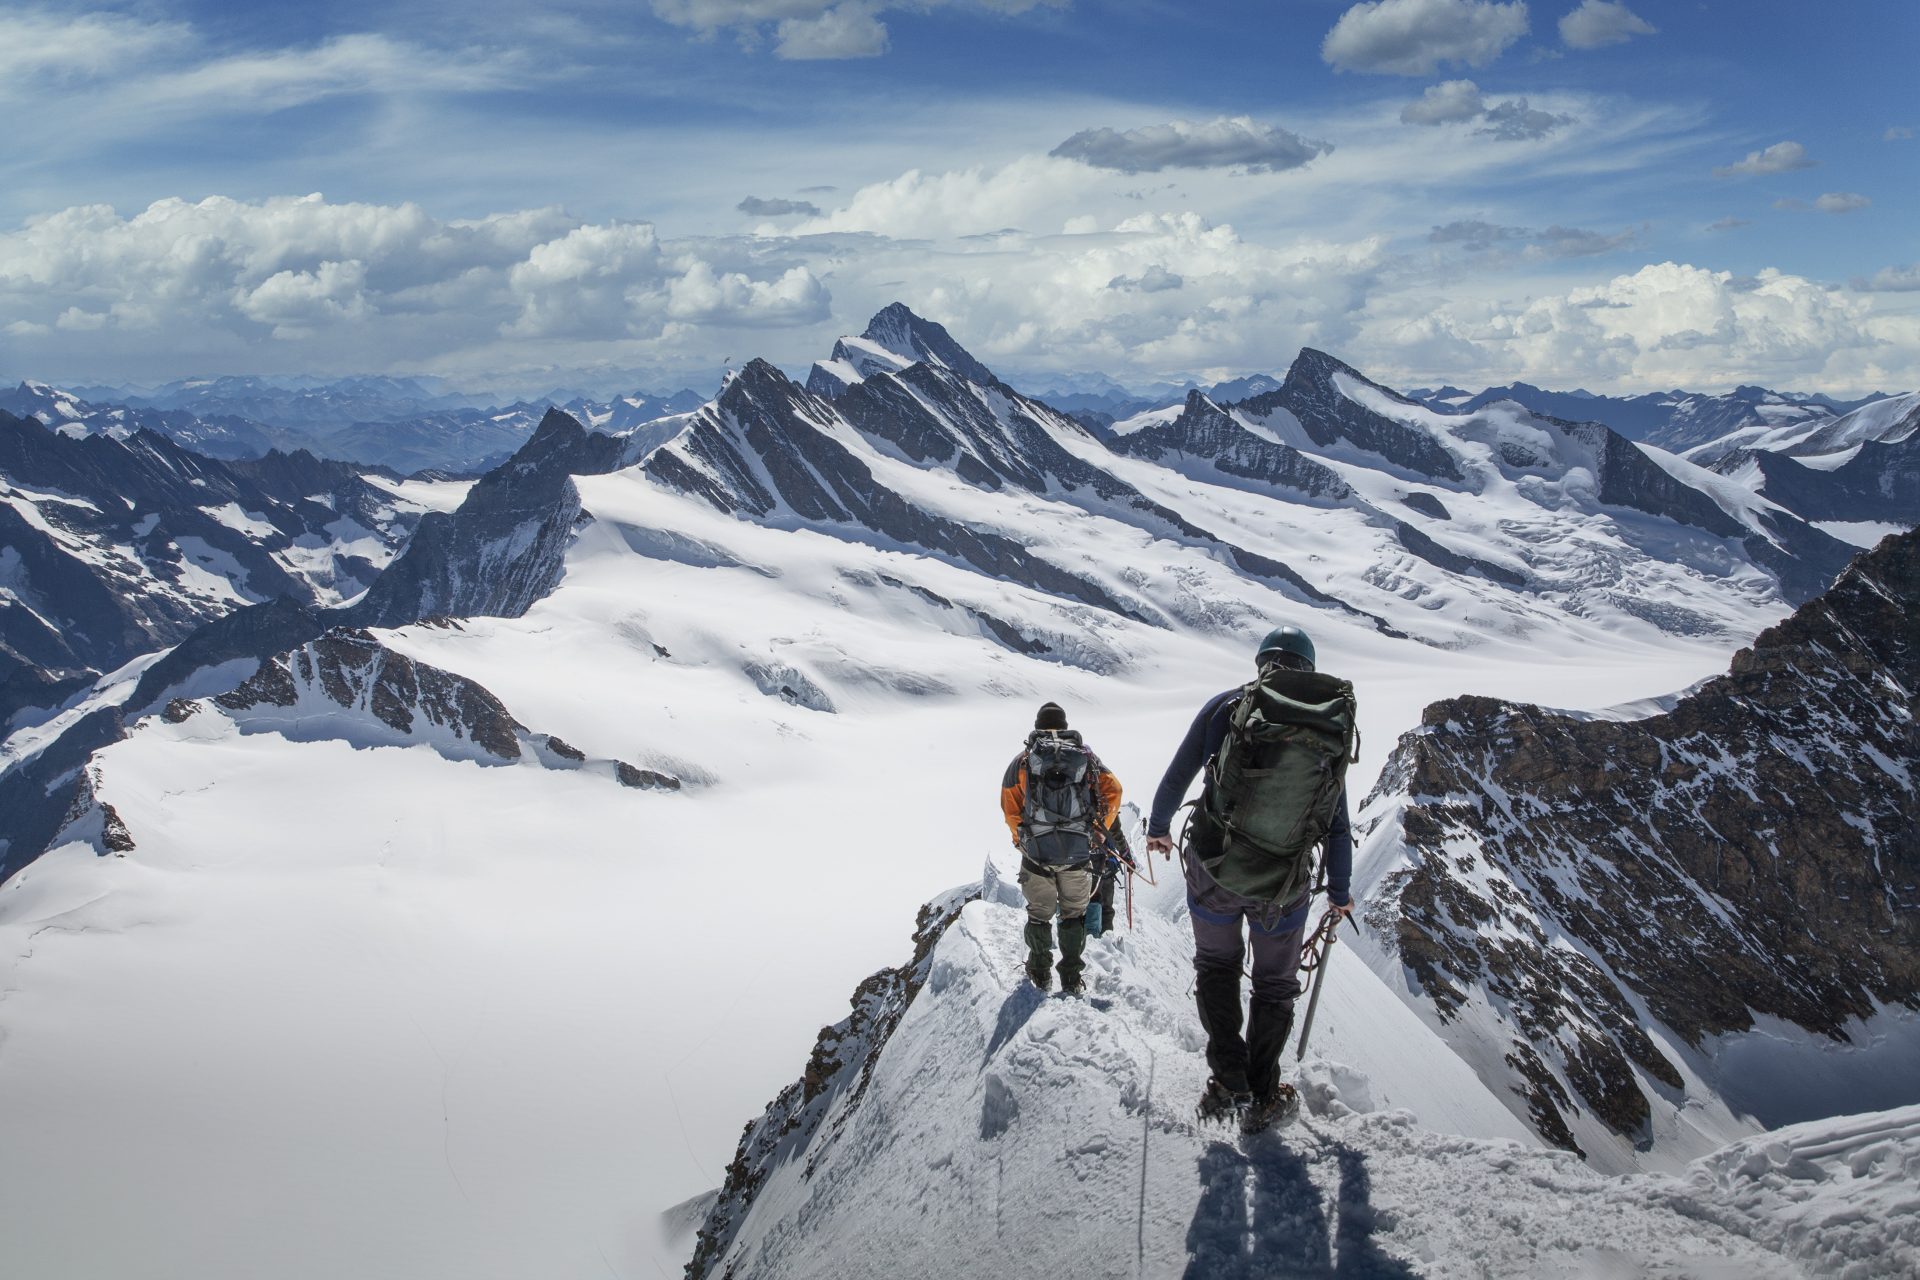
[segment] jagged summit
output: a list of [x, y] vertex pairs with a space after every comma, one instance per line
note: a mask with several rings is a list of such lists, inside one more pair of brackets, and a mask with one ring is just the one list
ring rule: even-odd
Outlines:
[[896, 302], [877, 312], [861, 335], [838, 339], [828, 360], [814, 365], [807, 380], [808, 390], [832, 399], [850, 387], [878, 373], [896, 373], [920, 362], [951, 370], [968, 382], [989, 388], [1001, 385], [991, 371], [956, 342], [942, 324], [920, 317], [902, 303]]

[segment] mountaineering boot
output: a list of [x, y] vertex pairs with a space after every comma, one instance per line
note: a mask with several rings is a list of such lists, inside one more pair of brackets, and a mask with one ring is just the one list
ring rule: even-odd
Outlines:
[[1082, 976], [1084, 968], [1083, 956], [1087, 933], [1085, 918], [1076, 917], [1071, 919], [1061, 919], [1059, 926], [1059, 937], [1061, 957], [1057, 967], [1063, 990], [1071, 994], [1078, 994], [1083, 988]]
[[1254, 1096], [1248, 1091], [1231, 1089], [1218, 1078], [1213, 1076], [1209, 1081], [1196, 1108], [1196, 1117], [1203, 1122], [1224, 1122], [1246, 1116], [1252, 1105]]
[[1051, 924], [1030, 919], [1025, 928], [1025, 939], [1028, 949], [1026, 968], [1027, 976], [1038, 989], [1045, 991], [1051, 988], [1053, 964], [1053, 930]]
[[1292, 1085], [1278, 1082], [1269, 1092], [1257, 1096], [1240, 1116], [1240, 1129], [1243, 1134], [1256, 1134], [1276, 1125], [1284, 1126], [1297, 1117], [1299, 1109], [1299, 1095]]
[[1294, 1004], [1292, 1000], [1270, 1000], [1257, 994], [1251, 999], [1247, 1025], [1247, 1078], [1249, 1086], [1257, 1098], [1267, 1096], [1279, 1082], [1279, 1063], [1294, 1023]]

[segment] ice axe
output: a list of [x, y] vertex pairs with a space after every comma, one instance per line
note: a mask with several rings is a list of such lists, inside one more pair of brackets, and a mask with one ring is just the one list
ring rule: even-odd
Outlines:
[[[1327, 969], [1327, 962], [1337, 938], [1337, 931], [1341, 915], [1330, 908], [1321, 920], [1307, 946], [1309, 958], [1301, 966], [1302, 970], [1313, 972], [1312, 987], [1297, 1050], [1297, 1060], [1303, 1060], [1311, 1033]], [[1346, 918], [1352, 923], [1350, 912]]]

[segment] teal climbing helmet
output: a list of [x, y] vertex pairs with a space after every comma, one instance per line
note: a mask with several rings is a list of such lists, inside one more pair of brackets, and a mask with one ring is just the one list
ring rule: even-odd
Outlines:
[[1256, 655], [1256, 665], [1263, 666], [1285, 654], [1293, 656], [1303, 661], [1308, 670], [1316, 666], [1315, 648], [1311, 640], [1305, 632], [1293, 625], [1282, 625], [1271, 630], [1262, 641]]

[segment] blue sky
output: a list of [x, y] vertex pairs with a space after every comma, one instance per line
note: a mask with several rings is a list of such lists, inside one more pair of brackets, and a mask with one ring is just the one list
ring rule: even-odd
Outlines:
[[755, 353], [797, 370], [895, 296], [939, 319], [1002, 373], [1099, 372], [1125, 382], [1283, 368], [1301, 344], [1321, 346], [1394, 383], [1530, 381], [1611, 390], [1765, 384], [1843, 392], [1920, 385], [1920, 104], [1903, 70], [1920, 50], [1920, 7], [1902, 0], [1847, 3], [1391, 0], [1177, 5], [1019, 0], [660, 0], [542, 6], [414, 0], [397, 4], [18, 6], [0, 12], [0, 108], [16, 125], [0, 151], [0, 376], [137, 382], [216, 372], [432, 372], [470, 383], [533, 386], [545, 379], [695, 386]]

